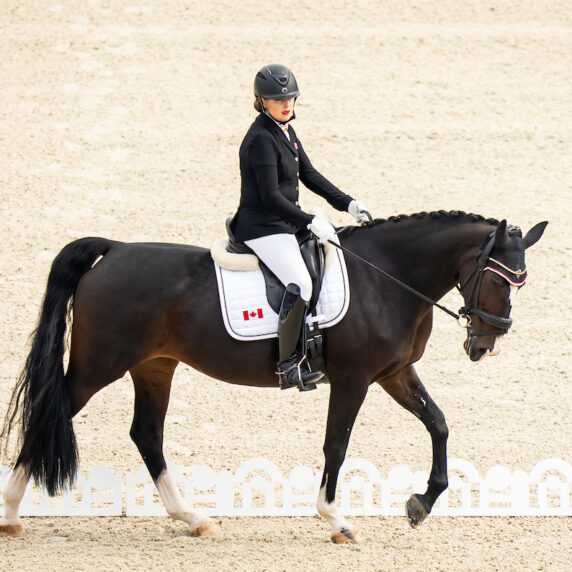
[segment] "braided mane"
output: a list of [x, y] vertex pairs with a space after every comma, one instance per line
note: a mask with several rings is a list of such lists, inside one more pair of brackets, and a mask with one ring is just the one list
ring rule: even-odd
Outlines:
[[473, 222], [484, 222], [493, 225], [499, 225], [499, 220], [492, 218], [486, 218], [481, 215], [454, 210], [450, 211], [441, 210], [428, 212], [423, 211], [409, 215], [402, 214], [390, 217], [386, 219], [380, 218], [376, 219], [370, 223], [371, 226], [390, 222], [395, 223], [411, 219], [417, 220], [430, 219], [435, 219], [435, 220], [448, 218], [453, 219], [464, 219]]
[[[378, 218], [362, 226], [347, 226], [340, 230], [345, 234], [350, 234], [354, 231], [360, 228], [366, 228], [384, 224], [404, 222], [405, 221], [442, 220], [448, 219], [453, 221], [478, 223], [481, 222], [496, 226], [500, 223], [498, 220], [493, 218], [486, 218], [481, 215], [454, 210], [450, 211], [441, 210], [428, 212], [424, 211], [408, 215], [402, 214], [386, 218]], [[514, 227], [515, 231], [520, 231], [519, 227]]]

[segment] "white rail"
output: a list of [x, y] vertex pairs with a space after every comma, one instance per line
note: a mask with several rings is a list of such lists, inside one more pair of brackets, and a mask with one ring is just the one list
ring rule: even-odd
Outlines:
[[[205, 466], [197, 466], [186, 469], [172, 464], [170, 469], [188, 504], [209, 516], [310, 516], [315, 514], [314, 506], [322, 474], [304, 466], [296, 466], [285, 476], [271, 460], [254, 458], [243, 462], [234, 473], [225, 470], [217, 472]], [[432, 515], [506, 516], [511, 515], [534, 516], [572, 516], [572, 464], [560, 459], [546, 459], [537, 463], [528, 474], [521, 470], [512, 471], [502, 466], [493, 466], [482, 477], [472, 464], [461, 459], [449, 459], [450, 486], [440, 497], [433, 510]], [[98, 466], [81, 475], [71, 491], [51, 499], [41, 488], [29, 485], [21, 505], [20, 514], [24, 516], [143, 516], [166, 515], [145, 466], [134, 472], [113, 471], [103, 466]], [[403, 515], [405, 503], [411, 492], [424, 492], [428, 475], [425, 471], [413, 471], [402, 465], [394, 467], [385, 476], [369, 461], [357, 458], [346, 460], [340, 472], [337, 498], [343, 515]], [[0, 491], [9, 477], [10, 469], [0, 466]]]

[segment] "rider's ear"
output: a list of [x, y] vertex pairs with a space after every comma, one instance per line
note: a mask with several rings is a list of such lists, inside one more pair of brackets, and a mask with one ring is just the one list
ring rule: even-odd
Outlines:
[[507, 220], [503, 219], [499, 224], [496, 230], [495, 235], [495, 239], [494, 246], [500, 248], [504, 247], [508, 241]]
[[528, 248], [537, 242], [541, 237], [549, 221], [545, 221], [539, 223], [529, 230], [524, 238], [525, 244], [525, 248]]

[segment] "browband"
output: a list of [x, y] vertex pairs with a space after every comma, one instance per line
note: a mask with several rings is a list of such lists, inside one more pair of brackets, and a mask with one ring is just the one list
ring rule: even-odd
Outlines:
[[506, 280], [510, 284], [516, 286], [522, 286], [525, 282], [527, 278], [527, 273], [526, 269], [521, 269], [513, 270], [503, 264], [497, 260], [489, 257], [487, 266], [483, 270], [489, 270], [497, 274]]

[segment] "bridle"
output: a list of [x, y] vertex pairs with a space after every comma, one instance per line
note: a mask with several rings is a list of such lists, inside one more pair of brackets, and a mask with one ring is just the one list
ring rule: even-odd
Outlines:
[[[485, 270], [489, 269], [498, 273], [510, 283], [511, 282], [504, 272], [499, 272], [496, 268], [492, 268], [488, 265], [492, 262], [497, 266], [503, 268], [511, 274], [522, 277], [519, 285], [523, 285], [527, 273], [523, 270], [514, 271], [489, 256], [495, 244], [496, 236], [496, 231], [492, 230], [483, 241], [484, 245], [477, 254], [477, 264], [465, 282], [464, 286], [458, 281], [456, 285], [457, 290], [462, 294], [466, 285], [474, 279], [473, 287], [469, 299], [468, 304], [460, 308], [456, 313], [421, 293], [345, 247], [331, 240], [327, 241], [332, 245], [355, 258], [381, 274], [409, 292], [443, 311], [457, 320], [458, 324], [467, 329], [467, 338], [464, 345], [465, 350], [469, 354], [472, 340], [478, 337], [490, 335], [505, 335], [513, 324], [512, 318], [499, 316], [485, 311], [477, 307], [483, 277]], [[476, 331], [472, 326], [472, 319], [474, 315], [479, 317], [483, 322], [495, 328], [491, 330]]]
[[[469, 303], [459, 309], [459, 318], [465, 318], [468, 339], [483, 336], [496, 334], [501, 335], [506, 334], [512, 325], [513, 319], [509, 317], [504, 317], [489, 313], [477, 307], [483, 276], [490, 260], [490, 255], [495, 243], [495, 232], [493, 229], [489, 234], [485, 240], [484, 246], [478, 253], [476, 266], [465, 282], [465, 286], [462, 286], [460, 280], [456, 286], [458, 291], [462, 294], [466, 285], [474, 279], [471, 295], [467, 298]], [[476, 315], [485, 323], [493, 327], [493, 330], [475, 331], [471, 325], [472, 321], [471, 316]], [[497, 260], [491, 259], [498, 265], [502, 266]], [[511, 272], [515, 272], [507, 268]]]

